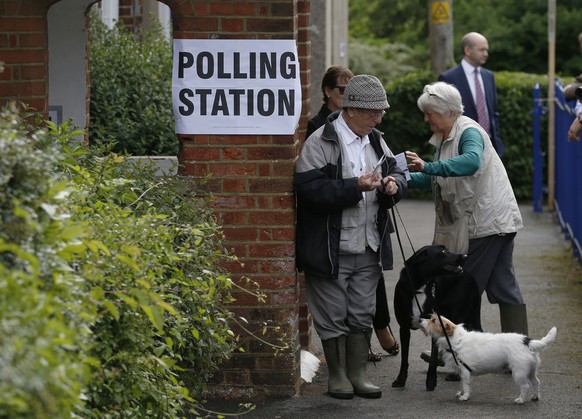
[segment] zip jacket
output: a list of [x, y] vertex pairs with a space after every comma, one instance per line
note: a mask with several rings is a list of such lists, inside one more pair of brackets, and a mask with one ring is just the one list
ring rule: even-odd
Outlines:
[[[385, 153], [388, 157], [381, 167], [382, 177], [393, 176], [398, 184], [398, 192], [391, 197], [379, 191], [363, 192], [358, 188], [358, 177], [344, 177], [347, 157], [343, 153], [344, 148], [333, 123], [339, 117], [341, 110], [328, 116], [326, 123], [312, 134], [304, 144], [300, 155], [295, 165], [294, 184], [297, 208], [296, 245], [296, 262], [298, 271], [315, 276], [337, 278], [339, 266], [340, 242], [345, 237], [359, 237], [365, 234], [369, 244], [373, 249], [376, 244], [380, 257], [379, 264], [386, 270], [394, 268], [390, 235], [394, 227], [387, 211], [403, 197], [407, 186], [403, 171], [398, 167], [392, 153], [385, 143], [379, 130], [375, 129], [368, 136], [376, 161]], [[358, 212], [357, 207], [363, 206], [361, 200], [372, 200], [378, 207], [373, 221], [376, 231], [372, 234], [362, 231], [363, 226], [356, 231], [349, 232], [351, 214], [362, 215], [364, 210]], [[350, 239], [341, 248], [357, 245]], [[362, 254], [365, 249], [365, 242], [362, 246]], [[370, 221], [365, 228], [369, 228]]]

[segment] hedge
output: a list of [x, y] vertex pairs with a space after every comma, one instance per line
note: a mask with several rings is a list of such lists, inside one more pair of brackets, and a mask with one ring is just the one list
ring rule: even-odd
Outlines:
[[43, 131], [27, 125], [13, 108], [5, 108], [0, 114], [0, 354], [0, 417], [66, 418], [74, 417], [95, 418], [165, 418], [184, 417], [196, 411], [209, 379], [236, 347], [237, 339], [228, 324], [234, 317], [227, 308], [233, 283], [220, 266], [232, 258], [223, 246], [223, 236], [206, 198], [197, 194], [197, 187], [180, 178], [157, 178], [153, 167], [131, 164], [122, 156], [105, 149], [88, 147], [72, 139], [82, 133], [65, 123], [58, 127], [50, 121]]

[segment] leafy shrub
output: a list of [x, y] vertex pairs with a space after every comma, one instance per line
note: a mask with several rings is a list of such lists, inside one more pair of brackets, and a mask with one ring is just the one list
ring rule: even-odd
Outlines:
[[349, 44], [349, 68], [356, 74], [373, 74], [377, 76], [382, 83], [387, 83], [392, 80], [412, 72], [417, 72], [419, 68], [410, 63], [417, 61], [413, 50], [405, 44], [401, 44], [392, 43], [382, 40], [372, 43], [361, 42], [357, 39], [351, 38]]
[[64, 309], [63, 304], [73, 299], [69, 289], [70, 267], [58, 253], [69, 244], [73, 227], [61, 209], [65, 191], [65, 184], [48, 175], [57, 163], [57, 153], [45, 153], [35, 147], [35, 140], [28, 137], [18, 128], [20, 121], [14, 113], [6, 109], [0, 113], [0, 391], [0, 417], [29, 417], [42, 418], [69, 417], [80, 404], [83, 387], [88, 380], [87, 358], [79, 344], [78, 334], [83, 328], [81, 319]]
[[[495, 71], [518, 71], [536, 74], [546, 72], [548, 63], [548, 2], [536, 0], [523, 0], [519, 2], [469, 0], [450, 2], [450, 13], [453, 23], [454, 31], [453, 35], [454, 61], [458, 63], [462, 57], [460, 46], [461, 37], [468, 32], [477, 31], [487, 37], [490, 48], [490, 54], [487, 61], [487, 67]], [[424, 69], [430, 62], [429, 24], [431, 2], [424, 0], [395, 1], [391, 0], [349, 0], [349, 35], [367, 43], [386, 42], [404, 44], [415, 51], [415, 59], [410, 63]], [[576, 37], [580, 31], [582, 16], [579, 0], [561, 0], [556, 2], [555, 33], [556, 55], [555, 59], [556, 73], [563, 77], [579, 75], [582, 70], [582, 57]]]
[[90, 32], [90, 73], [91, 87], [89, 137], [92, 144], [104, 144], [115, 143], [111, 150], [119, 153], [126, 152], [131, 155], [177, 155], [178, 143], [175, 133], [175, 125], [172, 108], [171, 90], [172, 58], [171, 41], [165, 38], [161, 25], [158, 20], [153, 20], [152, 28], [146, 32], [142, 28], [135, 34], [128, 31], [121, 21], [110, 31], [96, 15], [92, 13]]
[[[535, 83], [539, 83], [543, 90], [547, 90], [547, 78], [542, 75], [508, 72], [497, 72], [496, 77], [502, 138], [506, 149], [503, 161], [517, 198], [523, 200], [532, 198], [533, 166], [533, 88]], [[425, 160], [432, 161], [435, 148], [427, 143], [431, 135], [430, 127], [423, 121], [423, 116], [416, 103], [425, 85], [437, 80], [429, 70], [405, 75], [393, 81], [386, 86], [390, 109], [378, 128], [385, 133], [387, 143], [395, 154], [409, 149], [415, 151]], [[411, 191], [413, 196], [425, 196], [417, 191]]]
[[48, 131], [29, 134], [19, 128], [20, 118], [5, 110], [0, 121], [0, 339], [0, 416], [46, 418], [79, 416], [88, 418], [115, 417], [179, 417], [194, 408], [210, 377], [235, 348], [236, 340], [228, 324], [233, 315], [226, 309], [232, 282], [218, 266], [230, 257], [222, 245], [223, 237], [207, 202], [180, 178], [156, 178], [154, 167], [132, 163], [108, 149], [89, 148], [70, 139], [80, 134], [66, 123], [60, 126], [48, 122]]

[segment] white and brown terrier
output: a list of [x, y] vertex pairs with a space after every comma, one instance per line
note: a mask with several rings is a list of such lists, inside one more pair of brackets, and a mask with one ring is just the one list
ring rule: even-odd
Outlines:
[[[444, 329], [437, 315], [433, 314], [431, 318], [421, 320], [421, 327], [424, 332], [437, 340], [439, 349], [446, 366], [457, 371], [461, 378], [461, 389], [457, 394], [458, 400], [468, 400], [470, 396], [470, 381], [471, 375], [479, 375], [494, 372], [503, 372], [507, 369], [511, 370], [513, 380], [520, 389], [520, 396], [513, 401], [520, 404], [525, 402], [530, 387], [532, 392], [531, 400], [535, 401], [539, 400], [539, 386], [540, 382], [536, 375], [540, 362], [538, 352], [544, 349], [555, 340], [557, 331], [554, 326], [542, 340], [534, 340], [524, 335], [516, 333], [492, 333], [467, 331], [462, 324], [455, 324], [441, 316]], [[457, 361], [456, 363], [446, 338], [445, 333], [448, 338]]]

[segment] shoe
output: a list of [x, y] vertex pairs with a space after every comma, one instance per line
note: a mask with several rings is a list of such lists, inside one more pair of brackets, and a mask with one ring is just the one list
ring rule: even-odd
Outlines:
[[[430, 363], [431, 355], [431, 351], [425, 350], [427, 351], [422, 351], [420, 357], [423, 360], [428, 363]], [[437, 366], [443, 367], [445, 366], [444, 362], [439, 355]]]
[[370, 349], [368, 353], [368, 361], [371, 362], [378, 362], [382, 360], [382, 356], [380, 353], [376, 353], [374, 352]]
[[395, 356], [399, 354], [399, 347], [398, 342], [395, 342], [393, 346], [390, 348], [384, 348], [383, 346], [384, 351], [386, 351], [389, 357], [390, 356]]
[[[388, 356], [394, 356], [398, 355], [399, 351], [399, 345], [389, 325], [384, 329], [375, 329], [376, 335], [383, 349], [383, 350], [387, 352]], [[385, 333], [389, 332], [391, 338], [393, 339], [394, 343], [391, 347], [385, 347], [382, 343], [382, 338], [386, 338]]]

